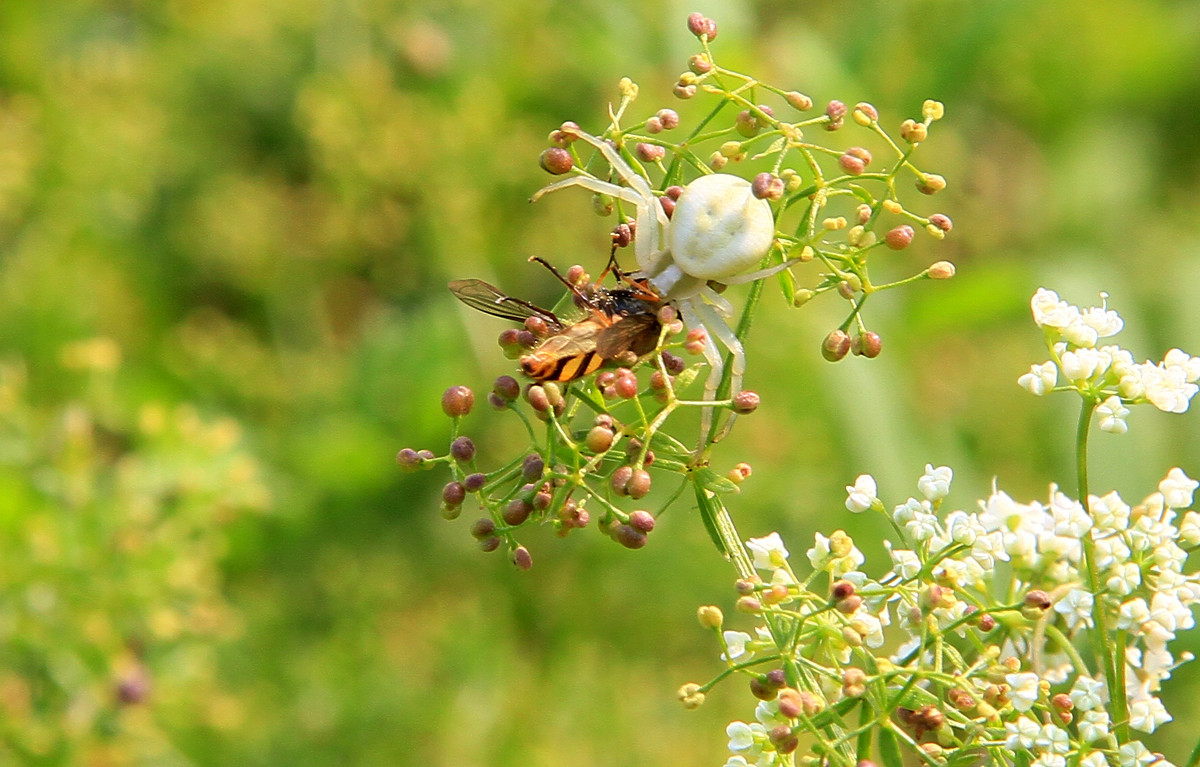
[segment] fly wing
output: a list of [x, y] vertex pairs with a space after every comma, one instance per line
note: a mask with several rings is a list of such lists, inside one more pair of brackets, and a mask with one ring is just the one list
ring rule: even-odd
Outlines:
[[639, 357], [652, 351], [657, 343], [661, 325], [656, 315], [648, 313], [640, 313], [625, 317], [600, 332], [596, 340], [596, 351], [603, 359], [613, 359], [626, 350], [631, 350]]
[[491, 315], [520, 322], [530, 317], [538, 317], [544, 320], [554, 332], [562, 329], [562, 324], [553, 312], [536, 306], [528, 302], [511, 297], [489, 283], [476, 279], [454, 280], [449, 283], [449, 289], [457, 298], [470, 307]]

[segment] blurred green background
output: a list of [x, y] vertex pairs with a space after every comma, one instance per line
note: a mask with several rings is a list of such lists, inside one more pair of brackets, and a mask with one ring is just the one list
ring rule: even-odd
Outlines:
[[[693, 618], [698, 603], [731, 603], [731, 575], [685, 506], [665, 517], [645, 550], [630, 553], [593, 534], [530, 537], [535, 565], [527, 574], [475, 549], [465, 518], [448, 524], [437, 513], [443, 473], [399, 474], [392, 459], [400, 446], [445, 450], [449, 425], [437, 404], [442, 389], [461, 382], [482, 390], [511, 367], [495, 350], [499, 321], [466, 311], [444, 290], [447, 279], [480, 276], [534, 301], [554, 302], [557, 290], [527, 255], [601, 268], [610, 221], [589, 215], [583, 194], [526, 201], [547, 179], [536, 163], [547, 133], [566, 118], [597, 131], [622, 75], [641, 84], [635, 115], [674, 105], [669, 90], [695, 46], [684, 17], [697, 9], [718, 20], [720, 60], [817, 100], [872, 101], [892, 127], [933, 97], [948, 113], [921, 151], [923, 167], [951, 180], [938, 198], [909, 200], [919, 211], [949, 213], [956, 229], [942, 244], [923, 236], [895, 260], [894, 278], [949, 258], [959, 277], [878, 296], [867, 315], [886, 349], [878, 360], [823, 364], [818, 343], [841, 318], [832, 298], [790, 311], [771, 290], [750, 345], [747, 385], [763, 395], [763, 409], [741, 421], [721, 455], [756, 468], [732, 509], [745, 536], [780, 530], [799, 557], [816, 531], [846, 526], [870, 557], [882, 557], [881, 531], [843, 513], [844, 485], [871, 471], [890, 503], [908, 497], [926, 461], [956, 468], [955, 503], [970, 507], [996, 481], [1018, 499], [1044, 498], [1050, 481], [1070, 486], [1074, 402], [1027, 396], [1014, 380], [1045, 355], [1026, 303], [1039, 284], [1087, 306], [1105, 289], [1127, 322], [1123, 345], [1156, 360], [1171, 346], [1200, 351], [1200, 3], [963, 0], [745, 3], [391, 2], [387, 0], [6, 0], [0, 4], [0, 763], [60, 765], [561, 765], [722, 764], [727, 721], [752, 716], [742, 685], [721, 687], [698, 712], [682, 711], [673, 691], [718, 671], [717, 649]], [[1096, 435], [1092, 488], [1140, 500], [1174, 464], [1200, 475], [1200, 420], [1136, 408], [1128, 436]], [[512, 424], [478, 406], [465, 425], [486, 457], [514, 449]], [[1165, 693], [1177, 720], [1197, 715], [1196, 671], [1184, 668]], [[1153, 742], [1178, 761], [1191, 746], [1178, 724]]]

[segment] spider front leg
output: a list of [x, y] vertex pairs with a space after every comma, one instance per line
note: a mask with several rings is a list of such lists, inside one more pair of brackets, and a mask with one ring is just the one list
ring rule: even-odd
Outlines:
[[[697, 297], [692, 303], [709, 336], [714, 336], [730, 352], [730, 383], [728, 396], [731, 400], [741, 392], [746, 365], [745, 349], [736, 334], [714, 307], [705, 303], [701, 297]], [[709, 382], [706, 386], [706, 398], [715, 399], [716, 389], [719, 384], [724, 371], [723, 364], [714, 370]], [[726, 436], [736, 417], [736, 413], [731, 413], [725, 422], [719, 434], [714, 436], [713, 441], [718, 441]]]
[[[697, 298], [693, 297], [677, 301], [677, 307], [686, 325], [692, 329], [704, 329], [705, 333], [702, 353], [710, 370], [705, 382], [703, 401], [710, 402], [715, 400], [717, 390], [724, 373], [724, 359], [713, 337], [713, 333], [709, 331], [698, 310], [702, 304]], [[697, 453], [703, 449], [705, 441], [712, 428], [715, 415], [713, 406], [705, 406], [702, 410], [700, 437]]]
[[620, 199], [635, 206], [643, 204], [642, 197], [635, 191], [628, 187], [624, 187], [589, 176], [578, 175], [570, 178], [553, 183], [540, 189], [531, 196], [530, 201], [535, 202], [547, 193], [574, 186], [580, 187], [597, 194], [601, 194]]

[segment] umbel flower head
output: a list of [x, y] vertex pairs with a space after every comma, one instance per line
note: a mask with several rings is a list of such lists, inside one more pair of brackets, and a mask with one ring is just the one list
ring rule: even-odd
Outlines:
[[[888, 717], [913, 747], [938, 746], [949, 760], [956, 749], [994, 764], [1013, 765], [1012, 751], [1025, 752], [1035, 765], [1108, 765], [1107, 755], [1120, 753], [1119, 764], [1166, 764], [1128, 732], [1152, 733], [1173, 719], [1159, 695], [1162, 684], [1190, 654], [1172, 652], [1171, 643], [1195, 624], [1191, 609], [1200, 601], [1200, 576], [1183, 546], [1200, 544], [1200, 515], [1189, 509], [1200, 483], [1175, 467], [1135, 509], [1114, 492], [1079, 500], [1052, 485], [1046, 499], [1021, 503], [997, 488], [971, 510], [942, 507], [951, 490], [952, 470], [928, 465], [917, 483], [918, 494], [886, 510], [874, 477], [862, 475], [846, 488], [848, 511], [882, 513], [900, 534], [889, 548], [890, 569], [874, 578], [866, 558], [846, 533], [818, 534], [807, 554], [812, 573], [792, 569], [783, 539], [776, 532], [747, 542], [762, 580], [739, 580], [739, 594], [754, 593], [751, 627], [723, 630], [721, 659], [732, 672], [752, 675], [751, 688], [759, 700], [751, 722], [734, 721], [727, 730], [732, 765], [788, 765], [797, 735], [817, 737], [827, 725], [853, 730], [860, 717]], [[1125, 643], [1118, 653], [1124, 670], [1119, 684], [1086, 647], [1119, 631]], [[783, 687], [768, 685], [774, 666]]]
[[1038, 397], [1053, 391], [1074, 391], [1095, 407], [1101, 430], [1118, 434], [1127, 431], [1128, 405], [1149, 404], [1165, 412], [1182, 413], [1188, 409], [1191, 400], [1200, 389], [1200, 359], [1178, 349], [1169, 350], [1161, 361], [1136, 363], [1132, 353], [1115, 344], [1099, 345], [1101, 341], [1119, 333], [1125, 325], [1123, 319], [1105, 304], [1082, 309], [1063, 300], [1053, 291], [1040, 287], [1030, 302], [1034, 321], [1043, 331], [1051, 356], [1050, 360], [1034, 365], [1018, 379], [1018, 384]]

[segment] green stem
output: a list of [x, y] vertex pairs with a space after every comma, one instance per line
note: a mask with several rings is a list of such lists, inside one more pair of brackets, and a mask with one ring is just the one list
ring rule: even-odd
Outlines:
[[[1124, 632], [1107, 632], [1105, 601], [1101, 595], [1102, 586], [1097, 565], [1094, 539], [1088, 534], [1083, 537], [1082, 545], [1089, 590], [1093, 595], [1091, 643], [1098, 666], [1103, 668], [1112, 708], [1112, 719], [1118, 742], [1123, 744], [1129, 740], [1128, 715], [1124, 673], [1125, 655]], [[1099, 402], [1093, 397], [1084, 395], [1077, 429], [1076, 444], [1078, 499], [1090, 513], [1088, 498], [1089, 492], [1087, 454], [1087, 444], [1093, 413]]]

